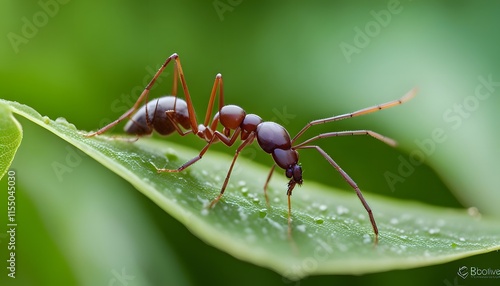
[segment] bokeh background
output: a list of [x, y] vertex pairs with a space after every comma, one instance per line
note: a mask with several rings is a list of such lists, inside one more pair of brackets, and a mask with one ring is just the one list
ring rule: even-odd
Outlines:
[[[371, 138], [359, 137], [325, 139], [320, 144], [358, 183], [369, 199], [371, 193], [452, 208], [477, 208], [483, 215], [498, 216], [500, 144], [497, 126], [500, 88], [499, 19], [500, 4], [490, 1], [312, 1], [273, 2], [234, 0], [196, 1], [113, 1], [43, 0], [36, 2], [5, 0], [0, 5], [0, 98], [22, 102], [53, 119], [62, 116], [82, 130], [94, 130], [120, 115], [132, 104], [161, 63], [175, 51], [179, 54], [199, 119], [203, 118], [214, 76], [220, 71], [224, 77], [226, 103], [240, 105], [247, 111], [282, 124], [294, 135], [310, 120], [348, 112], [398, 98], [415, 86], [420, 90], [417, 97], [405, 105], [366, 116], [316, 127], [305, 135], [337, 130], [370, 129], [396, 139], [400, 144], [395, 150]], [[58, 138], [20, 118], [24, 128], [24, 139], [13, 165], [17, 175], [18, 271], [16, 280], [7, 278], [5, 267], [1, 267], [0, 285], [182, 285], [216, 283], [223, 285], [273, 285], [293, 284], [274, 272], [238, 260], [202, 242], [120, 178]], [[315, 276], [294, 283], [304, 285], [353, 284], [416, 285], [457, 285], [456, 272], [463, 265], [498, 269], [498, 253], [494, 252], [436, 266], [360, 276]], [[301, 152], [305, 181], [317, 181], [350, 191], [345, 183], [318, 154], [306, 150]], [[167, 69], [151, 93], [153, 97], [169, 93], [171, 86], [171, 69]], [[254, 147], [244, 155], [271, 167], [272, 162], [268, 155]], [[204, 143], [193, 137], [173, 136], [165, 139], [201, 149]], [[0, 253], [3, 261], [7, 254], [5, 230], [0, 233]], [[487, 285], [496, 281], [485, 279], [466, 282]], [[0, 196], [0, 205], [7, 206], [5, 194]], [[234, 152], [221, 145], [213, 150]]]

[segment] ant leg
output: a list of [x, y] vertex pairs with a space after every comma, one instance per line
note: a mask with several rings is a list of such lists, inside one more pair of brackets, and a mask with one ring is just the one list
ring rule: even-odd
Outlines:
[[288, 236], [291, 240], [292, 236], [291, 237], [292, 232], [292, 229], [291, 224], [292, 220], [291, 213], [291, 200], [292, 192], [296, 184], [297, 183], [293, 180], [291, 180], [288, 184], [287, 196], [288, 202]]
[[269, 183], [276, 166], [276, 164], [274, 164], [271, 169], [269, 173], [265, 183], [264, 186], [264, 195], [266, 200], [266, 204], [269, 208], [270, 207], [269, 198], [268, 199], [267, 188]]
[[[183, 90], [187, 105], [190, 122], [192, 132], [197, 135], [198, 131], [198, 125], [194, 108], [185, 78], [181, 64], [180, 59], [176, 53], [170, 57], [174, 57], [175, 61], [174, 73], [174, 77], [175, 83], [174, 83], [172, 95], [177, 98], [177, 78], [179, 78]], [[175, 100], [174, 107], [175, 111], [176, 102]]]
[[[289, 187], [287, 191], [288, 207], [288, 237], [291, 238], [292, 227], [291, 226], [291, 198], [292, 192], [295, 186], [295, 183], [289, 183]], [[266, 182], [264, 186], [264, 194], [266, 199], [266, 203], [269, 208], [271, 206], [270, 205], [267, 193], [267, 187], [269, 183], [276, 166], [276, 164], [274, 164], [271, 169], [266, 180]]]
[[224, 183], [221, 188], [220, 194], [210, 203], [209, 208], [211, 208], [220, 200], [223, 195], [229, 181], [230, 176], [233, 169], [234, 164], [240, 153], [242, 149], [246, 147], [248, 144], [252, 143], [255, 137], [255, 133], [251, 133], [247, 138], [245, 141], [243, 141], [237, 149], [234, 156], [231, 164], [225, 179]]
[[366, 108], [350, 113], [340, 115], [321, 119], [315, 120], [310, 122], [299, 131], [292, 140], [292, 143], [300, 137], [306, 130], [315, 125], [336, 121], [344, 119], [363, 115], [385, 109], [402, 104], [408, 101], [416, 95], [417, 89], [416, 87], [409, 91], [409, 92], [399, 99], [387, 102], [383, 104], [378, 105]]
[[159, 69], [145, 88], [135, 103], [132, 108], [131, 108], [123, 114], [116, 120], [103, 127], [97, 131], [90, 133], [85, 135], [85, 137], [92, 137], [96, 135], [102, 134], [122, 121], [127, 118], [133, 113], [140, 107], [142, 102], [146, 99], [147, 103], [147, 97], [150, 90], [158, 78], [172, 59], [178, 59], [178, 55], [175, 53], [168, 57]]
[[288, 237], [291, 238], [292, 229], [291, 222], [291, 192], [289, 192], [288, 194], [287, 192], [288, 206]]
[[[183, 132], [174, 123], [174, 126], [179, 134], [183, 136], [190, 133], [198, 134], [198, 125], [194, 108], [189, 91], [187, 85], [179, 57], [175, 53], [174, 79], [174, 83], [172, 89], [172, 95], [177, 98], [177, 77], [180, 80], [182, 87], [186, 100], [190, 122], [191, 127], [191, 131]], [[215, 78], [213, 87], [211, 93], [209, 102], [204, 123], [204, 126], [207, 126], [209, 122], [216, 96], [217, 88], [219, 88], [219, 110], [224, 105], [223, 92], [223, 85], [222, 76], [219, 72]], [[167, 115], [172, 122], [174, 121], [167, 112]], [[174, 103], [174, 112], [176, 105], [176, 100]]]
[[335, 168], [352, 188], [353, 188], [368, 214], [372, 225], [375, 236], [375, 242], [374, 240], [375, 246], [378, 242], [378, 229], [371, 209], [366, 201], [363, 196], [361, 191], [353, 179], [342, 169], [340, 167], [327, 153], [318, 146], [314, 145], [308, 145], [306, 146], [302, 146], [296, 149], [315, 149]]
[[185, 169], [200, 160], [212, 144], [218, 142], [217, 139], [218, 140], [222, 141], [225, 145], [230, 146], [232, 146], [236, 140], [241, 131], [241, 129], [237, 128], [231, 138], [228, 138], [223, 134], [217, 131], [214, 134], [214, 135], [207, 144], [200, 152], [199, 155], [193, 158], [178, 168], [176, 169], [157, 169], [158, 174], [159, 173], [164, 172], [174, 173], [183, 171]]
[[[184, 131], [180, 128], [178, 123], [177, 123], [173, 117], [175, 115], [175, 111], [173, 110], [170, 110], [166, 111], [167, 118], [169, 119], [172, 124], [172, 125], [177, 132], [180, 136], [184, 136], [193, 133], [193, 130], [188, 130]], [[174, 104], [175, 106], [175, 103]]]
[[204, 126], [208, 126], [212, 112], [213, 107], [215, 100], [217, 88], [219, 88], [219, 111], [224, 106], [223, 85], [223, 81], [222, 76], [219, 72], [215, 78], [209, 101], [204, 122]]
[[334, 132], [323, 133], [315, 136], [293, 147], [294, 148], [299, 148], [302, 146], [309, 144], [309, 143], [318, 139], [332, 137], [346, 136], [363, 135], [368, 135], [385, 143], [393, 147], [397, 145], [396, 141], [392, 139], [370, 130], [356, 130], [352, 131], [348, 131]]
[[180, 172], [195, 163], [202, 158], [204, 154], [212, 144], [213, 142], [214, 144], [214, 139], [217, 137], [213, 137], [207, 144], [200, 152], [198, 156], [197, 156], [185, 163], [183, 165], [176, 169], [167, 169], [161, 168], [163, 169], [157, 169], [157, 172], [160, 173], [164, 172], [173, 173]]

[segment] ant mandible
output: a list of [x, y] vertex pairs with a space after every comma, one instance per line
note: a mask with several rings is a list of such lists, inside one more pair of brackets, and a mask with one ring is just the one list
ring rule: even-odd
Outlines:
[[[312, 121], [307, 124], [292, 138], [284, 127], [274, 122], [264, 121], [256, 114], [247, 114], [241, 107], [234, 105], [224, 105], [223, 82], [221, 73], [216, 75], [205, 117], [203, 124], [198, 124], [195, 112], [185, 79], [180, 60], [178, 55], [174, 52], [162, 65], [131, 108], [117, 119], [97, 131], [85, 135], [90, 137], [104, 133], [125, 119], [130, 119], [124, 127], [125, 132], [138, 136], [149, 135], [155, 130], [162, 135], [167, 135], [176, 132], [182, 136], [193, 133], [207, 142], [205, 146], [198, 155], [176, 169], [157, 169], [158, 173], [165, 172], [180, 172], [200, 160], [212, 144], [220, 141], [228, 146], [232, 146], [238, 137], [243, 141], [237, 148], [219, 195], [210, 203], [209, 207], [213, 207], [221, 198], [226, 188], [235, 162], [242, 150], [256, 139], [259, 145], [266, 153], [271, 154], [275, 162], [271, 169], [264, 185], [264, 194], [268, 205], [267, 187], [276, 165], [285, 170], [286, 177], [290, 179], [287, 190], [288, 204], [288, 235], [291, 235], [291, 197], [294, 186], [303, 184], [302, 169], [299, 163], [298, 149], [315, 149], [337, 170], [349, 185], [353, 188], [368, 214], [370, 219], [375, 237], [374, 242], [378, 243], [378, 229], [372, 211], [354, 180], [319, 146], [309, 144], [321, 138], [358, 135], [368, 135], [391, 146], [395, 146], [396, 142], [389, 138], [369, 130], [362, 130], [331, 132], [323, 133], [310, 138], [298, 144], [294, 144], [306, 130], [315, 125], [341, 120], [374, 112], [401, 104], [411, 99], [417, 93], [415, 88], [399, 99], [353, 112]], [[157, 79], [171, 61], [174, 61], [174, 68], [172, 94], [148, 102], [148, 94]], [[210, 118], [217, 94], [217, 89], [219, 94], [218, 111], [210, 123]], [[177, 97], [178, 83], [179, 79], [185, 96], [185, 101]], [[222, 132], [217, 130], [219, 122], [223, 127]], [[146, 103], [141, 107], [142, 102]]]

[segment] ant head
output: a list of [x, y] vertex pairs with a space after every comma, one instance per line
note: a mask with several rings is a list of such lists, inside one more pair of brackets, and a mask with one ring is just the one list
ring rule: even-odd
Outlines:
[[294, 186], [295, 184], [296, 183], [300, 185], [301, 185], [303, 181], [302, 178], [302, 169], [300, 165], [298, 164], [294, 164], [287, 168], [285, 172], [287, 178], [292, 178], [289, 184], [289, 186], [292, 182]]
[[291, 179], [290, 183], [297, 184], [302, 184], [302, 171], [301, 167], [298, 162], [299, 160], [299, 156], [297, 151], [293, 149], [279, 149], [277, 148], [273, 150], [272, 155], [277, 165], [284, 169], [285, 169], [285, 173], [286, 177]]

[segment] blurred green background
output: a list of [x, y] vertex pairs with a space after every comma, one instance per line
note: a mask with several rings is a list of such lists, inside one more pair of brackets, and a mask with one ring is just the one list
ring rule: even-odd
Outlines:
[[[277, 2], [226, 0], [206, 1], [109, 1], [44, 0], [29, 2], [7, 0], [0, 3], [0, 79], [0, 98], [22, 102], [51, 118], [64, 117], [82, 130], [94, 130], [120, 115], [130, 106], [162, 62], [175, 51], [179, 54], [199, 119], [203, 118], [214, 76], [220, 71], [224, 77], [226, 103], [239, 105], [249, 112], [284, 125], [293, 136], [309, 121], [352, 111], [398, 98], [415, 86], [420, 88], [418, 96], [407, 104], [371, 115], [315, 127], [304, 136], [335, 130], [371, 129], [395, 139], [401, 143], [395, 150], [369, 137], [326, 139], [318, 143], [356, 180], [369, 199], [371, 193], [453, 208], [476, 207], [484, 215], [499, 215], [498, 170], [500, 137], [497, 131], [500, 78], [499, 3], [459, 1], [297, 1]], [[17, 171], [18, 271], [16, 280], [7, 278], [5, 266], [0, 274], [0, 285], [179, 285], [217, 283], [224, 285], [284, 284], [321, 285], [337, 283], [344, 285], [380, 283], [386, 285], [455, 285], [458, 266], [470, 266], [499, 268], [497, 252], [436, 266], [361, 276], [318, 276], [291, 283], [274, 272], [242, 262], [205, 244], [121, 179], [68, 144], [21, 118], [24, 129], [24, 139], [12, 167]], [[304, 149], [301, 153], [305, 181], [317, 181], [349, 191], [349, 187], [318, 154]], [[172, 69], [168, 68], [152, 92], [153, 97], [170, 93]], [[243, 154], [271, 167], [272, 159], [255, 146]], [[193, 136], [165, 138], [199, 149], [205, 144]], [[0, 257], [7, 258], [6, 237], [0, 233]], [[67, 165], [71, 171], [57, 174], [53, 166]], [[487, 285], [496, 281], [485, 279], [471, 283]], [[0, 205], [6, 205], [7, 195], [1, 195]], [[234, 152], [217, 145], [214, 150]], [[397, 179], [388, 184], [387, 175]], [[5, 178], [0, 186], [6, 190]]]

